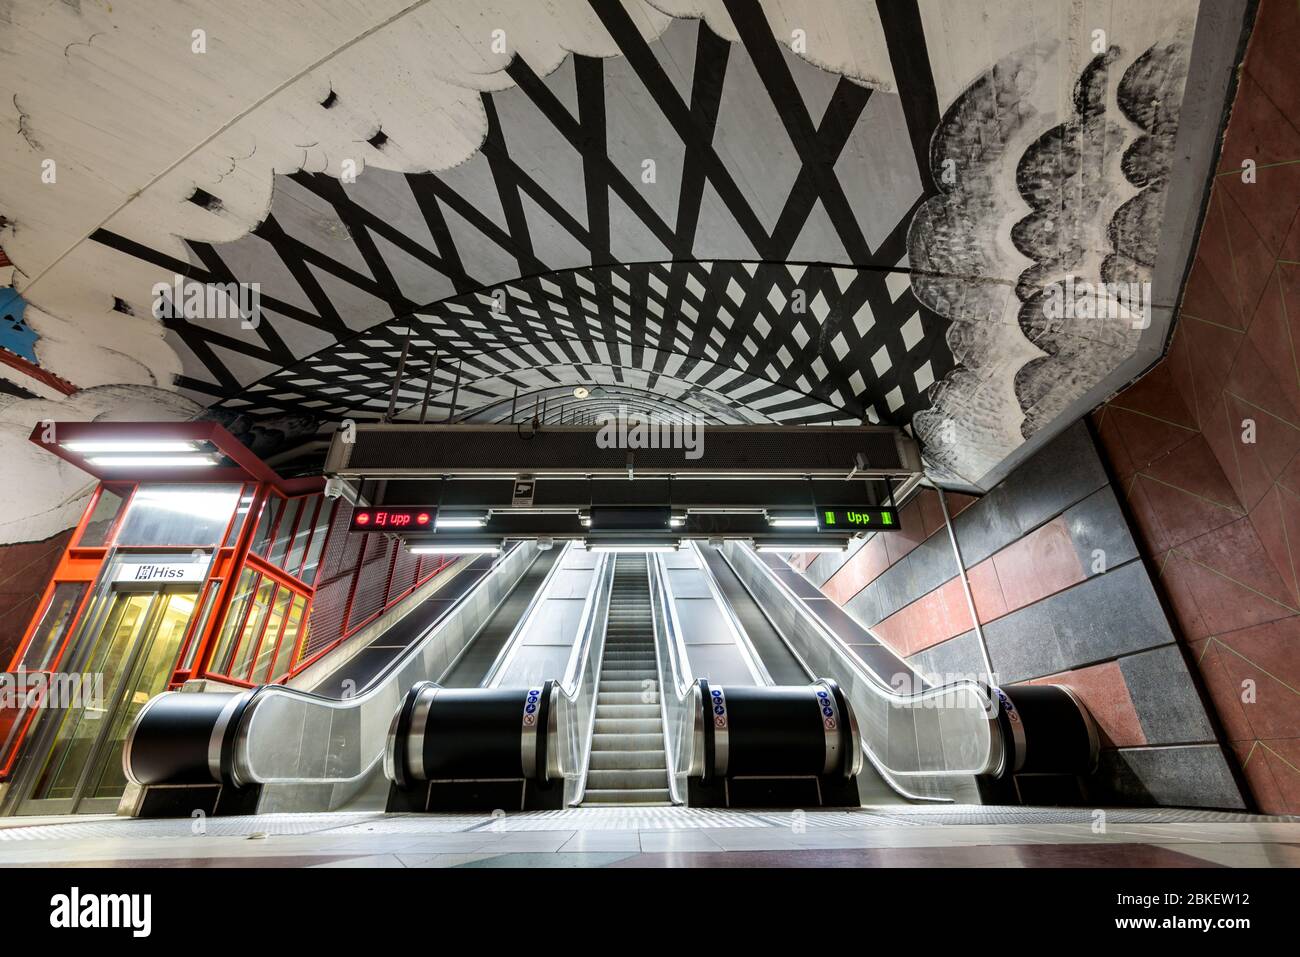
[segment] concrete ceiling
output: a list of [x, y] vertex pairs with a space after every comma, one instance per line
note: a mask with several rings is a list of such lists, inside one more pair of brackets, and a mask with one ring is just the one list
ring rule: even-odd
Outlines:
[[[172, 417], [182, 408], [222, 418], [264, 451], [385, 410], [399, 355], [409, 351], [398, 412], [416, 414], [428, 386], [435, 415], [498, 418], [512, 397], [569, 396], [577, 383], [600, 386], [586, 410], [623, 403], [722, 422], [889, 422], [914, 428], [936, 478], [980, 486], [1159, 355], [1193, 239], [1241, 27], [1242, 5], [1174, 2], [740, 2], [394, 2], [15, 2], [4, 6], [0, 74], [13, 93], [0, 148], [0, 233], [40, 366], [84, 391], [113, 385]], [[1064, 278], [1152, 283], [1152, 326], [1105, 320], [1043, 323], [1040, 305], [1048, 285]], [[262, 321], [151, 316], [154, 284], [175, 278], [259, 284]], [[3, 441], [72, 400], [32, 386], [33, 400], [0, 392]], [[41, 182], [45, 161], [54, 160], [57, 182]]]

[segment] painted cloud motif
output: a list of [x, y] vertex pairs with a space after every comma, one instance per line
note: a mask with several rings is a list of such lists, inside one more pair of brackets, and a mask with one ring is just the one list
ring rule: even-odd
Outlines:
[[[1036, 42], [1003, 58], [968, 87], [949, 108], [933, 138], [930, 162], [940, 192], [920, 208], [908, 233], [913, 291], [921, 302], [952, 323], [946, 337], [959, 366], [932, 390], [933, 408], [916, 416], [913, 425], [935, 476], [976, 481], [1045, 424], [1053, 420], [1135, 351], [1142, 328], [1140, 296], [1129, 295], [1151, 279], [1187, 64], [1188, 44], [1179, 38], [1130, 55], [1116, 45], [1093, 57], [1077, 77], [1066, 121], [1047, 126], [1039, 77], [1050, 76], [1058, 45]], [[1062, 287], [1105, 290], [1115, 308], [1066, 312], [1046, 308]]]

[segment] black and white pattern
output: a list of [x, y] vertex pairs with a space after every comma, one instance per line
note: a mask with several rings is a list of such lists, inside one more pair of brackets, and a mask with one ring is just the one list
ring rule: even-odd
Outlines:
[[[518, 57], [508, 71], [516, 87], [484, 97], [488, 137], [472, 160], [447, 172], [405, 175], [369, 168], [353, 184], [305, 171], [277, 178], [271, 212], [250, 236], [221, 246], [190, 242], [193, 262], [177, 262], [107, 230], [94, 239], [203, 282], [259, 282], [263, 322], [251, 330], [228, 320], [164, 319], [185, 368], [177, 385], [223, 418], [300, 416], [320, 423], [384, 415], [403, 343], [412, 340], [398, 410], [420, 405], [432, 355], [439, 354], [430, 408], [446, 418], [456, 391], [455, 415], [489, 417], [518, 389], [525, 405], [549, 390], [587, 383], [603, 395], [675, 415], [690, 411], [724, 422], [907, 422], [928, 404], [927, 389], [953, 367], [942, 320], [917, 304], [909, 287], [906, 228], [923, 195], [920, 163], [925, 141], [909, 132], [908, 115], [937, 114], [932, 88], [884, 95], [812, 66], [776, 42], [757, 5], [735, 4], [732, 15], [744, 43], [722, 41], [699, 21], [677, 20], [659, 40], [647, 44], [618, 4], [602, 4], [598, 12], [625, 55], [603, 60], [575, 55], [543, 78]], [[503, 289], [507, 308], [494, 313], [492, 292]]]
[[548, 389], [571, 394], [576, 385], [599, 385], [601, 395], [660, 399], [720, 422], [788, 424], [907, 420], [925, 402], [926, 389], [950, 368], [935, 358], [934, 343], [942, 340], [942, 327], [927, 323], [910, 296], [907, 274], [839, 267], [727, 262], [697, 262], [601, 266], [531, 277], [484, 292], [449, 298], [400, 322], [385, 323], [269, 376], [219, 407], [259, 416], [287, 410], [330, 418], [374, 419], [386, 413], [402, 349], [408, 353], [396, 411], [421, 407], [436, 353], [428, 410], [438, 420], [458, 416], [490, 411], [518, 393], [527, 405]]

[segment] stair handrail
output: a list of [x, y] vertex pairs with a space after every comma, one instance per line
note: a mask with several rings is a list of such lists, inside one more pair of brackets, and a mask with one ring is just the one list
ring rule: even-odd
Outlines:
[[[354, 697], [338, 699], [280, 685], [266, 685], [255, 690], [235, 733], [236, 773], [243, 783], [284, 784], [334, 784], [362, 780], [382, 764], [387, 726], [402, 697], [416, 681], [442, 678], [457, 656], [448, 656], [445, 662], [437, 662], [437, 675], [429, 674], [431, 644], [439, 635], [461, 626], [463, 617], [473, 614], [476, 622], [468, 632], [460, 653], [500, 607], [536, 559], [539, 551], [531, 543], [521, 542], [501, 555], [491, 567], [454, 605], [392, 661], [364, 691]], [[277, 737], [254, 734], [253, 728], [264, 711], [276, 704], [302, 709], [301, 722], [304, 729], [311, 716], [306, 709], [321, 709], [324, 714], [357, 710], [363, 719], [360, 724], [363, 737], [368, 729], [378, 743], [363, 756], [357, 748], [357, 767], [344, 766], [337, 748], [325, 747], [309, 774], [303, 772], [307, 751], [295, 738], [293, 747], [283, 746]], [[255, 740], [273, 751], [272, 758], [283, 757], [286, 765], [293, 763], [297, 773], [270, 773], [255, 766], [251, 751]], [[429, 677], [422, 680], [417, 674], [423, 670]]]
[[[791, 635], [781, 628], [785, 642], [798, 641], [801, 634], [815, 638], [833, 660], [832, 667], [824, 667], [808, 654], [818, 649], [809, 642], [809, 648], [795, 649], [813, 668], [838, 682], [852, 702], [863, 730], [862, 741], [865, 755], [897, 788], [896, 778], [905, 778], [910, 784], [942, 786], [942, 779], [964, 778], [984, 774], [996, 774], [1001, 768], [1005, 753], [997, 721], [998, 705], [987, 687], [976, 681], [963, 680], [930, 686], [915, 692], [899, 691], [862, 663], [842, 639], [811, 610], [747, 543], [728, 542], [722, 552], [743, 583], [763, 608], [761, 596], [751, 579], [750, 568], [781, 597], [783, 606], [793, 614], [798, 633]], [[916, 767], [900, 768], [892, 759], [899, 755], [881, 754], [879, 744], [873, 746], [870, 736], [875, 712], [873, 704], [881, 703], [894, 711], [911, 715], [915, 738], [918, 713], [933, 711], [935, 730], [939, 734], [944, 699], [951, 702], [966, 697], [970, 704], [952, 710], [956, 712], [979, 712], [980, 717], [969, 727], [986, 729], [986, 742], [981, 759], [967, 767], [923, 766], [919, 746], [915, 758]]]
[[702, 727], [697, 727], [702, 712], [698, 686], [691, 676], [688, 654], [672, 597], [668, 587], [662, 556], [655, 554], [652, 561], [647, 563], [651, 581], [651, 604], [666, 755], [669, 764], [668, 775], [670, 798], [675, 804], [687, 803], [683, 793], [687, 777], [698, 770], [696, 765], [702, 754], [702, 746], [697, 745], [696, 737], [702, 736]]
[[564, 676], [555, 686], [548, 721], [548, 733], [557, 746], [548, 750], [547, 777], [564, 781], [564, 806], [575, 806], [581, 803], [585, 790], [594, 726], [596, 697], [604, 649], [614, 563], [608, 554], [602, 553], [588, 588], [578, 628], [578, 638], [569, 659]]

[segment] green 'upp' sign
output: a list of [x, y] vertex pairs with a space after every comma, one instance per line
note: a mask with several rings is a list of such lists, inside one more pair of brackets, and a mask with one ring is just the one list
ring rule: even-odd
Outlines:
[[898, 530], [899, 526], [897, 508], [885, 506], [855, 506], [847, 507], [818, 505], [818, 527], [820, 531]]

